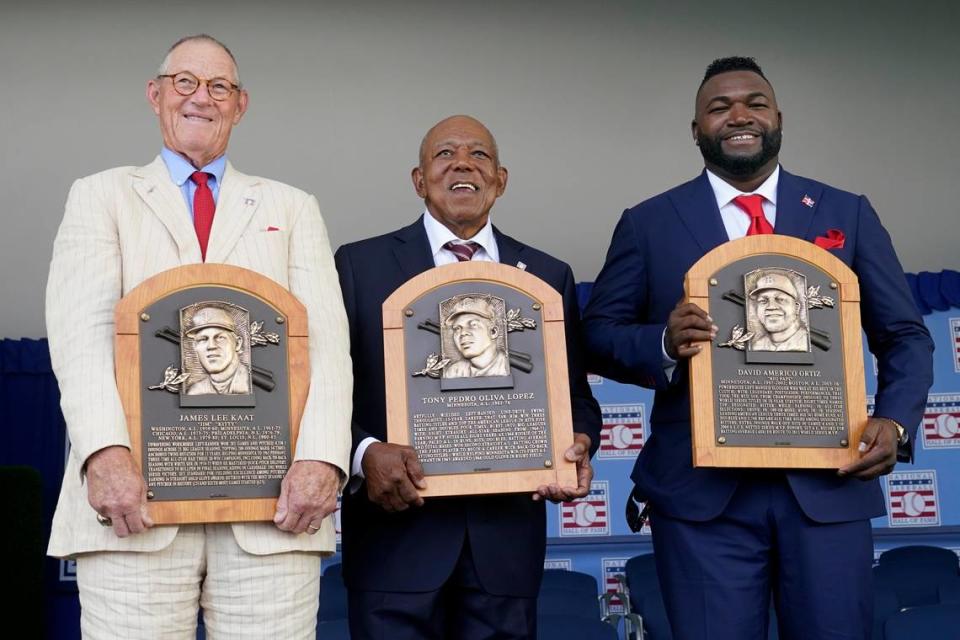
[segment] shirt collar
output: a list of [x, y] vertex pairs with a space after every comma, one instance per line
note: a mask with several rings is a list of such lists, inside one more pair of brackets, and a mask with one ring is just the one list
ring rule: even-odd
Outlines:
[[[197, 169], [183, 157], [169, 149], [165, 147], [161, 151], [161, 156], [173, 181], [178, 187], [182, 187], [184, 184]], [[200, 169], [202, 171], [213, 175], [216, 183], [221, 184], [226, 165], [226, 156], [222, 155]]]
[[[447, 242], [452, 241], [459, 243], [465, 242], [432, 216], [426, 209], [423, 215], [423, 222], [427, 235], [432, 255], [437, 256]], [[489, 216], [486, 223], [469, 241], [480, 245], [493, 261], [498, 261], [499, 257], [492, 227], [492, 221]]]
[[[710, 171], [706, 170], [707, 176], [717, 201], [718, 207], [720, 209], [729, 204], [738, 196], [748, 194], [747, 192], [742, 192]], [[777, 189], [780, 170], [779, 163], [772, 174], [755, 190], [749, 194], [757, 194], [762, 196], [771, 203], [776, 206]]]

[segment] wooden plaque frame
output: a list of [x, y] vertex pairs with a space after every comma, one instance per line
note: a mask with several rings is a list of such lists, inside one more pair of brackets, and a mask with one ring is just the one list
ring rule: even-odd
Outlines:
[[713, 343], [703, 343], [701, 351], [690, 359], [689, 381], [690, 389], [693, 466], [698, 467], [796, 468], [822, 468], [835, 469], [857, 460], [859, 440], [867, 421], [862, 336], [859, 305], [860, 295], [857, 277], [852, 270], [836, 257], [812, 243], [793, 237], [772, 234], [747, 237], [722, 244], [705, 255], [688, 271], [685, 280], [686, 301], [695, 303], [710, 314], [709, 292], [718, 271], [737, 260], [760, 255], [781, 255], [808, 263], [828, 274], [838, 287], [829, 293], [837, 297], [842, 335], [842, 356], [848, 425], [847, 446], [830, 448], [818, 447], [724, 446], [717, 442], [714, 404], [713, 353], [722, 339], [718, 336]]
[[425, 497], [505, 493], [532, 492], [540, 485], [557, 483], [563, 486], [577, 486], [576, 464], [564, 460], [564, 451], [573, 444], [572, 414], [567, 363], [562, 297], [554, 288], [535, 276], [517, 268], [499, 263], [469, 261], [431, 269], [409, 280], [388, 297], [382, 305], [388, 439], [391, 443], [411, 445], [407, 395], [409, 373], [407, 365], [404, 335], [405, 310], [418, 299], [441, 286], [464, 282], [486, 282], [510, 287], [532, 298], [541, 305], [545, 372], [549, 415], [551, 467], [533, 470], [499, 471], [429, 475], [426, 479], [428, 487], [419, 493]]
[[[115, 368], [118, 389], [124, 409], [134, 458], [142, 471], [143, 465], [143, 444], [141, 414], [141, 362], [140, 342], [141, 314], [157, 301], [182, 290], [199, 287], [216, 286], [234, 289], [256, 297], [278, 310], [286, 325], [287, 370], [291, 458], [294, 452], [301, 419], [309, 388], [308, 329], [306, 309], [289, 291], [271, 279], [244, 268], [222, 264], [194, 264], [167, 270], [144, 281], [120, 300], [115, 309]], [[147, 502], [150, 515], [156, 524], [170, 524], [266, 521], [273, 520], [277, 498], [233, 498], [229, 499], [202, 499]]]

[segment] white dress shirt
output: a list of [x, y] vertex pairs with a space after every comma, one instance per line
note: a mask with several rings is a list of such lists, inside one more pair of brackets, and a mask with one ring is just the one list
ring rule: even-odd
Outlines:
[[[480, 246], [473, 255], [471, 261], [499, 262], [499, 252], [491, 221], [489, 217], [485, 225], [472, 237], [468, 240], [461, 239], [431, 215], [429, 211], [425, 211], [422, 218], [433, 258], [436, 267], [459, 262], [456, 254], [443, 247], [446, 243], [452, 241], [458, 244], [473, 242]], [[362, 460], [368, 446], [379, 440], [369, 436], [359, 443], [351, 465], [351, 476], [350, 491], [356, 491], [359, 487], [359, 478], [363, 478]]]

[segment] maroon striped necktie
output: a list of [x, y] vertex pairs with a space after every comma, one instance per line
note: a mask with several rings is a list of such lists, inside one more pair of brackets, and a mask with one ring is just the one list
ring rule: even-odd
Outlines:
[[193, 207], [194, 224], [201, 250], [202, 259], [204, 262], [215, 210], [215, 205], [212, 192], [207, 183], [212, 174], [196, 171], [191, 175], [191, 179], [196, 185]]
[[454, 254], [459, 262], [470, 261], [474, 255], [481, 247], [478, 243], [472, 242], [458, 243], [453, 241], [449, 241], [442, 246], [446, 249]]

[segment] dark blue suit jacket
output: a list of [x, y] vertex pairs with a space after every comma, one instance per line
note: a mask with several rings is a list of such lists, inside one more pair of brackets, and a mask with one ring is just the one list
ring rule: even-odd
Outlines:
[[[616, 380], [656, 389], [651, 419], [652, 435], [637, 460], [631, 477], [656, 508], [674, 517], [703, 522], [720, 514], [739, 483], [750, 472], [692, 467], [688, 373], [682, 361], [670, 382], [663, 371], [662, 337], [669, 313], [683, 296], [683, 275], [706, 253], [728, 239], [707, 173], [625, 211], [614, 233], [603, 270], [597, 278], [584, 319], [592, 370]], [[778, 184], [775, 232], [812, 241], [835, 228], [845, 234], [845, 245], [830, 251], [855, 271], [860, 283], [862, 325], [878, 364], [878, 385], [874, 415], [891, 418], [909, 429], [913, 441], [932, 379], [932, 341], [918, 313], [888, 235], [867, 199], [781, 170]], [[791, 487], [805, 514], [817, 522], [839, 522], [871, 518], [885, 513], [880, 482], [839, 477], [832, 471], [793, 471], [786, 473]], [[802, 204], [806, 196], [814, 205]]]
[[[342, 514], [342, 545], [344, 578], [349, 589], [407, 592], [436, 590], [452, 573], [467, 535], [480, 581], [487, 591], [496, 595], [532, 597], [538, 592], [545, 551], [545, 510], [543, 502], [534, 502], [529, 494], [427, 499], [423, 507], [390, 514], [368, 500], [365, 485], [356, 492], [344, 494]], [[350, 327], [354, 379], [353, 450], [368, 435], [386, 441], [385, 386], [383, 364], [382, 303], [395, 289], [413, 277], [435, 266], [422, 220], [415, 223], [395, 232], [340, 247], [335, 256]], [[495, 230], [501, 262], [512, 266], [522, 261], [529, 271], [563, 294], [574, 430], [590, 435], [593, 451], [599, 445], [600, 410], [587, 385], [574, 278], [568, 265]]]

